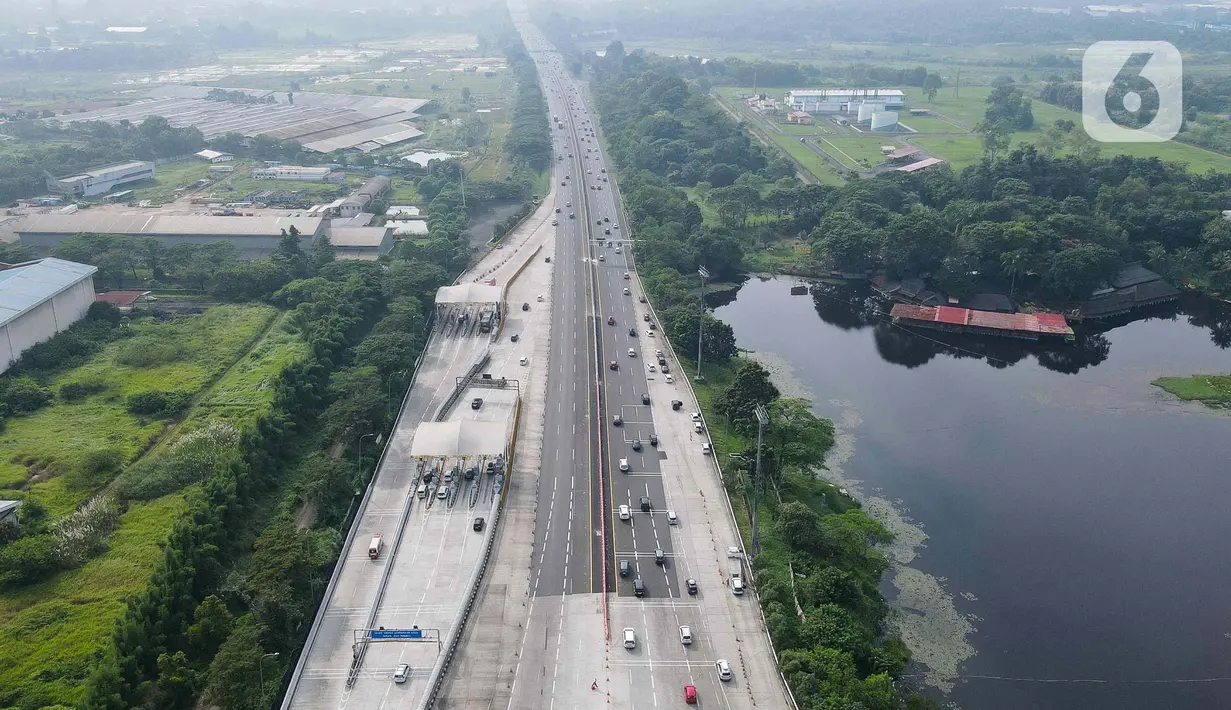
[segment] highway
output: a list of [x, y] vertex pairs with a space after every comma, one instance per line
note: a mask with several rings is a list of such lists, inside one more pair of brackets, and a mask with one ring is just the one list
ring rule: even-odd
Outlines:
[[[515, 23], [537, 64], [549, 108], [554, 152], [552, 182], [558, 214], [555, 269], [551, 295], [553, 314], [543, 418], [538, 487], [522, 523], [534, 542], [529, 547], [508, 539], [497, 554], [497, 568], [477, 615], [489, 623], [468, 630], [459, 654], [457, 675], [442, 695], [441, 708], [651, 708], [684, 704], [685, 686], [695, 686], [698, 704], [717, 708], [792, 707], [777, 673], [754, 593], [735, 597], [728, 586], [726, 549], [740, 542], [712, 458], [702, 451], [705, 433], [694, 429], [695, 398], [677, 371], [677, 362], [646, 303], [631, 257], [635, 248], [618, 201], [614, 171], [606, 156], [584, 88], [566, 73], [561, 58], [524, 15], [514, 10]], [[516, 555], [529, 554], [529, 579], [519, 578]], [[719, 680], [715, 661], [729, 662], [733, 678]], [[625, 648], [624, 628], [634, 630], [634, 648]], [[690, 626], [692, 643], [682, 644], [680, 626]], [[526, 598], [519, 603], [511, 594], [524, 584]], [[634, 580], [644, 584], [644, 596], [634, 596]], [[696, 594], [687, 592], [687, 579], [697, 580]], [[671, 371], [663, 374], [658, 349]], [[628, 519], [622, 521], [619, 506], [628, 506]]]

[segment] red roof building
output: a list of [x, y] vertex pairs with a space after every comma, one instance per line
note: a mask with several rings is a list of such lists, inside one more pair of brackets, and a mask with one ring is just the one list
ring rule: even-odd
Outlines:
[[122, 311], [127, 311], [131, 310], [135, 307], [139, 307], [138, 303], [144, 304], [148, 302], [150, 291], [111, 291], [96, 294], [95, 301], [109, 303], [114, 305]]
[[1063, 315], [1054, 313], [1001, 313], [946, 306], [922, 306], [907, 304], [895, 304], [889, 314], [895, 324], [924, 327], [953, 332], [1001, 336], [1035, 340], [1042, 336], [1052, 336], [1072, 339], [1074, 334]]

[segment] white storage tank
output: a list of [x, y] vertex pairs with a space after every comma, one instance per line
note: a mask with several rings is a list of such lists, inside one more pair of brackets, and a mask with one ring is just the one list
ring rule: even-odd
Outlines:
[[898, 112], [874, 112], [871, 117], [871, 127], [873, 131], [893, 131], [897, 129], [898, 117]]

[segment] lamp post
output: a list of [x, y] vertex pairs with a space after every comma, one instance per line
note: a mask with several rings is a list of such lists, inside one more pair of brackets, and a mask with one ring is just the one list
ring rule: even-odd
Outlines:
[[759, 494], [761, 478], [761, 471], [763, 430], [769, 420], [768, 414], [763, 405], [757, 405], [754, 410], [758, 423], [758, 429], [756, 459], [754, 478], [754, 499], [751, 517], [752, 535], [752, 553], [755, 557], [759, 553], [759, 530], [757, 522], [757, 518], [759, 507]]
[[404, 370], [391, 374], [387, 389], [387, 396], [386, 400], [387, 404], [387, 409], [391, 409], [391, 392], [393, 384], [395, 380], [399, 381], [408, 374], [408, 370]]
[[702, 372], [702, 351], [704, 315], [705, 311], [704, 298], [705, 280], [711, 276], [706, 267], [699, 267], [698, 271], [701, 281], [700, 304], [698, 327], [698, 340], [697, 371], [694, 379], [698, 382], [703, 381]]
[[280, 652], [273, 652], [271, 653], [267, 653], [261, 656], [259, 662], [259, 668], [262, 691], [263, 692], [264, 687], [263, 664], [267, 658], [275, 658], [279, 656]]
[[378, 435], [375, 433], [369, 433], [360, 436], [358, 440], [357, 469], [360, 480], [362, 480], [363, 465], [362, 464], [362, 442], [364, 438], [373, 437]]

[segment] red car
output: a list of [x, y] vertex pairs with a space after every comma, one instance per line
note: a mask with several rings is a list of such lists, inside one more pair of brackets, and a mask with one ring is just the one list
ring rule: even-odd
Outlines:
[[697, 695], [695, 685], [689, 684], [684, 686], [684, 699], [687, 704], [697, 704]]

